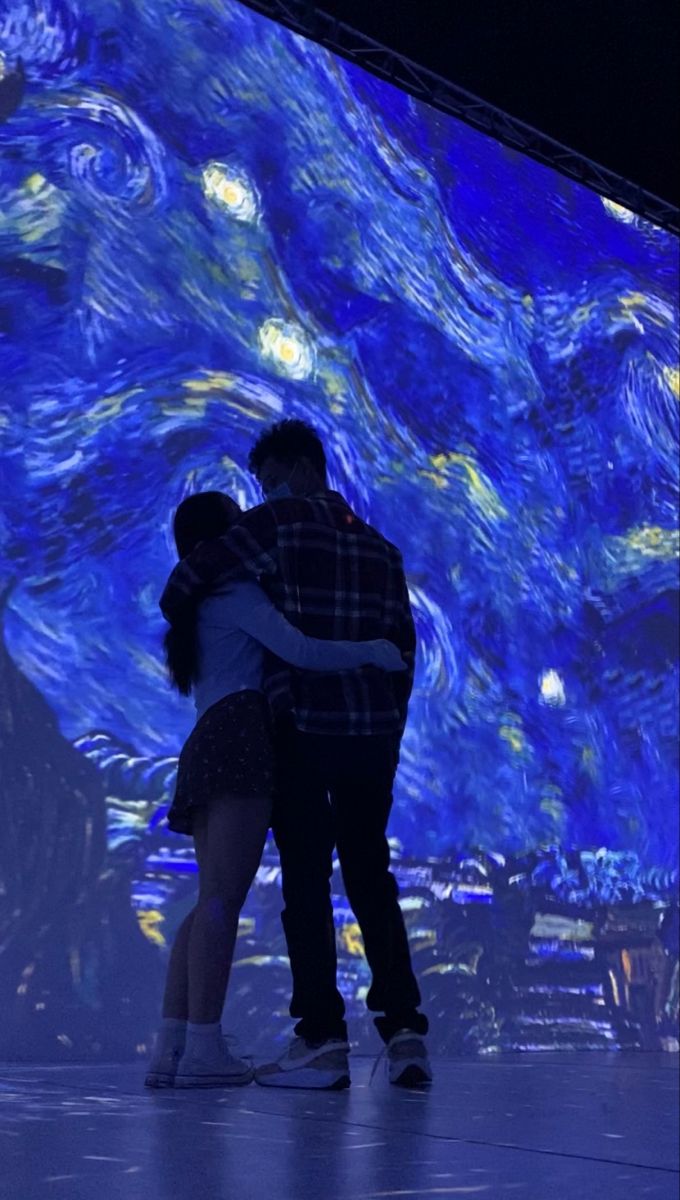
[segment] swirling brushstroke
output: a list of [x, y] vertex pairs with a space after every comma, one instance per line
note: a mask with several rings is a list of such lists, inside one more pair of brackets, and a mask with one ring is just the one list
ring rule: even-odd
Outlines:
[[26, 73], [0, 128], [0, 365], [6, 385], [0, 400], [3, 493], [0, 570], [19, 583], [7, 618], [11, 654], [48, 700], [66, 736], [75, 741], [98, 729], [124, 746], [127, 758], [166, 762], [174, 757], [192, 717], [168, 688], [161, 661], [157, 597], [173, 557], [167, 528], [173, 506], [192, 489], [222, 486], [247, 506], [260, 498], [245, 468], [249, 446], [263, 425], [285, 413], [311, 417], [327, 442], [332, 481], [404, 551], [421, 646], [394, 812], [394, 831], [407, 853], [434, 856], [474, 845], [515, 853], [556, 843], [637, 853], [645, 869], [672, 870], [677, 860], [677, 734], [678, 248], [672, 237], [464, 127], [228, 0], [191, 4], [98, 0], [87, 6], [36, 0], [10, 3], [0, 28], [4, 71]]

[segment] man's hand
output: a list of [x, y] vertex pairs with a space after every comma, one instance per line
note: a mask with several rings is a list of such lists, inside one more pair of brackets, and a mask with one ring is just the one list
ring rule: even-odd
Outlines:
[[168, 622], [173, 623], [182, 617], [196, 602], [195, 592], [188, 586], [188, 579], [183, 560], [173, 570], [167, 581], [159, 602], [162, 614]]
[[275, 574], [278, 565], [276, 551], [278, 527], [271, 514], [271, 506], [262, 505], [243, 514], [242, 518], [222, 537], [199, 543], [190, 554], [175, 567], [168, 580], [160, 600], [161, 611], [167, 620], [172, 622], [182, 617], [207, 594], [232, 577], [246, 575], [255, 579]]
[[183, 615], [203, 597], [209, 589], [210, 585], [207, 581], [219, 573], [224, 561], [224, 551], [218, 539], [199, 543], [189, 556], [178, 563], [169, 577], [160, 600], [161, 611], [168, 621], [174, 621]]
[[368, 643], [372, 652], [371, 664], [388, 672], [399, 672], [407, 670], [407, 665], [396, 645], [387, 639], [377, 639]]

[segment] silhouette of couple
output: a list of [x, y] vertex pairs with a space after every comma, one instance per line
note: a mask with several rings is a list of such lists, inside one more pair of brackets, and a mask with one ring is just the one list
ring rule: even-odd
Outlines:
[[[169, 625], [165, 646], [170, 676], [180, 692], [193, 695], [198, 720], [181, 752], [169, 827], [193, 837], [199, 871], [198, 901], [178, 931], [169, 960], [161, 1026], [145, 1083], [151, 1087], [217, 1087], [255, 1082], [265, 1086], [340, 1089], [351, 1083], [344, 1003], [336, 984], [336, 947], [330, 889], [333, 849], [337, 849], [347, 895], [361, 930], [373, 981], [366, 1000], [385, 1045], [390, 1082], [406, 1087], [432, 1079], [424, 1038], [428, 1027], [411, 963], [396, 881], [390, 872], [386, 830], [414, 669], [415, 632], [400, 552], [355, 514], [340, 494], [327, 488], [325, 451], [314, 429], [299, 420], [285, 420], [265, 431], [251, 450], [248, 466], [259, 482], [266, 502], [245, 513], [225, 494], [210, 491], [186, 498], [175, 513], [174, 534], [180, 560], [166, 586], [160, 605]], [[282, 916], [294, 984], [290, 1012], [297, 1019], [291, 1044], [277, 1062], [254, 1068], [227, 1048], [220, 1025], [240, 911], [256, 872], [270, 825], [280, 854], [284, 908]]]

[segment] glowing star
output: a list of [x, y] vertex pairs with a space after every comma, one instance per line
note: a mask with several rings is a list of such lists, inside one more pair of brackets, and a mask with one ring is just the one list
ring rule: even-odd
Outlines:
[[542, 703], [555, 707], [562, 707], [566, 702], [566, 697], [563, 680], [555, 670], [547, 670], [541, 675], [540, 682], [540, 693]]
[[633, 224], [637, 219], [635, 213], [620, 204], [605, 197], [602, 197], [602, 202], [607, 212], [612, 216], [626, 224]]
[[44, 176], [37, 172], [27, 177], [24, 182], [24, 186], [30, 193], [34, 195], [38, 193], [44, 185], [46, 181]]
[[292, 379], [301, 380], [308, 378], [312, 373], [314, 366], [313, 348], [307, 336], [301, 328], [278, 319], [273, 318], [266, 321], [259, 330], [259, 344], [262, 355], [275, 363], [278, 369]]
[[666, 529], [659, 526], [642, 526], [630, 530], [623, 539], [628, 546], [644, 555], [660, 559], [670, 559], [677, 558], [680, 554], [680, 537], [678, 529]]
[[220, 205], [232, 216], [238, 220], [252, 223], [258, 219], [260, 207], [259, 197], [252, 183], [237, 169], [222, 163], [212, 162], [202, 171], [202, 183], [205, 196]]

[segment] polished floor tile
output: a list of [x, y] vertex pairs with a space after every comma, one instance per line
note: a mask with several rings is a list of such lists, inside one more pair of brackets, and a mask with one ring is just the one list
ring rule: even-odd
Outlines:
[[530, 1200], [572, 1200], [647, 1197], [651, 1200], [678, 1200], [678, 1081], [676, 1056], [582, 1054], [557, 1056], [521, 1056], [483, 1061], [438, 1061], [435, 1084], [427, 1094], [390, 1088], [380, 1070], [371, 1081], [372, 1060], [355, 1060], [352, 1089], [345, 1093], [315, 1093], [248, 1088], [194, 1093], [144, 1092], [141, 1068], [134, 1066], [0, 1066], [0, 1197], [4, 1200], [109, 1200], [123, 1196], [132, 1200], [312, 1200], [373, 1200], [390, 1197], [521, 1197]]

